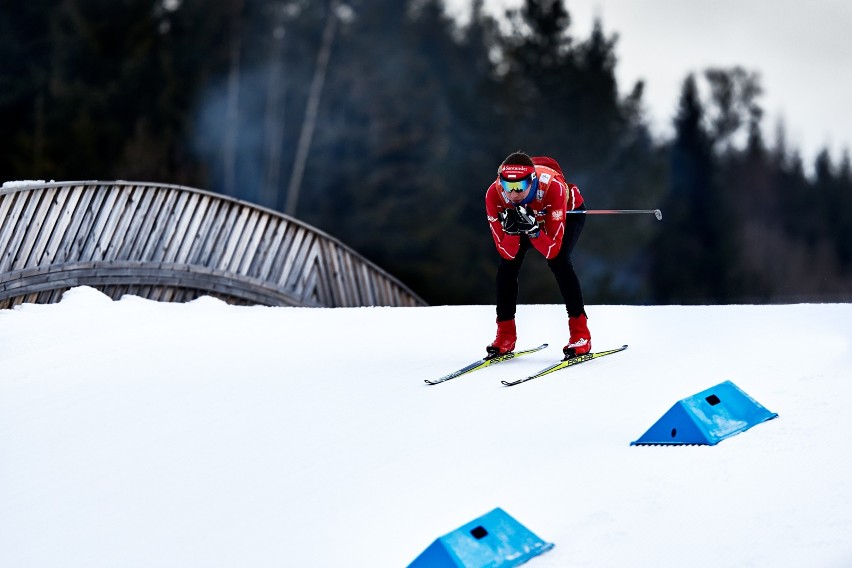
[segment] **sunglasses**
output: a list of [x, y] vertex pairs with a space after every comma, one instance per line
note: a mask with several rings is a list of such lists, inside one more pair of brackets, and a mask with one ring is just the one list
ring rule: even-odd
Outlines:
[[527, 191], [530, 187], [532, 183], [532, 175], [519, 180], [513, 180], [511, 181], [500, 178], [500, 183], [504, 191], [510, 193], [514, 192], [521, 193]]

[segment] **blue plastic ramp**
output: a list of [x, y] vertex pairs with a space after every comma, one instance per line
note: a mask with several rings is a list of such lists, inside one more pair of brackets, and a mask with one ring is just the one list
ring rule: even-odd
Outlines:
[[490, 512], [451, 532], [437, 539], [410, 564], [408, 568], [508, 568], [517, 566], [538, 555], [551, 549], [554, 545], [544, 541], [527, 529], [499, 507]]
[[778, 414], [769, 411], [730, 381], [726, 381], [711, 388], [679, 401], [667, 412], [643, 435], [630, 445], [684, 445], [689, 444], [714, 445], [726, 438], [737, 434], [765, 421], [775, 418]]

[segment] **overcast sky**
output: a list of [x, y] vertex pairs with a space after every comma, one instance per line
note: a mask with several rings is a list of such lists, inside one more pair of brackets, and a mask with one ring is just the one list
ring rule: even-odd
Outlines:
[[[783, 118], [789, 143], [799, 148], [808, 167], [819, 149], [827, 147], [836, 162], [844, 150], [852, 149], [852, 3], [848, 0], [814, 0], [808, 3], [797, 0], [567, 0], [566, 5], [572, 18], [571, 31], [576, 38], [587, 39], [596, 16], [601, 18], [607, 37], [617, 32], [617, 74], [621, 91], [625, 94], [640, 78], [646, 81], [645, 100], [649, 115], [659, 133], [669, 134], [683, 80], [689, 72], [699, 72], [710, 66], [727, 67], [738, 65], [760, 74], [764, 91], [761, 101], [765, 112], [763, 130], [769, 141], [773, 141], [779, 120]], [[508, 7], [521, 6], [521, 0], [486, 0], [486, 5], [499, 14]], [[452, 13], [466, 12], [470, 0], [445, 0]]]

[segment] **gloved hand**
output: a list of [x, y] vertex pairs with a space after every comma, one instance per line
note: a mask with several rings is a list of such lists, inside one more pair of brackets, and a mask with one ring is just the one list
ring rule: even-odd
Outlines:
[[539, 227], [535, 219], [535, 215], [522, 206], [515, 208], [509, 208], [500, 213], [500, 219], [503, 229], [506, 234], [515, 235], [525, 234], [532, 238], [539, 236], [540, 232]]
[[540, 233], [539, 227], [535, 219], [535, 215], [522, 206], [506, 209], [500, 216], [503, 229], [506, 234], [516, 235], [525, 234], [532, 238], [538, 237]]
[[528, 235], [529, 237], [534, 238], [539, 235], [540, 229], [538, 223], [536, 222], [535, 215], [532, 211], [528, 211], [524, 206], [520, 206], [516, 208], [520, 219], [518, 226], [521, 232]]
[[499, 214], [500, 221], [504, 232], [510, 235], [518, 235], [522, 232], [520, 227], [521, 219], [518, 211], [514, 208], [508, 208]]

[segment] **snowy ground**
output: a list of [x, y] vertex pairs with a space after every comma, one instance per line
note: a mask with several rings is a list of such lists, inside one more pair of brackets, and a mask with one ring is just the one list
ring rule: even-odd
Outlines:
[[[433, 387], [423, 384], [479, 357], [494, 334], [491, 306], [333, 309], [231, 307], [208, 297], [185, 305], [159, 304], [131, 297], [114, 302], [90, 288], [76, 288], [57, 305], [28, 305], [0, 313], [0, 567], [181, 567], [194, 566], [403, 567], [434, 540], [499, 506], [555, 548], [529, 562], [532, 567], [844, 567], [852, 564], [852, 305], [685, 307], [590, 306], [588, 312], [597, 350], [629, 343], [628, 351], [514, 387], [502, 387], [499, 380], [524, 376], [554, 360], [566, 338], [566, 321], [559, 306], [521, 306], [518, 321], [521, 347], [551, 342], [547, 350]], [[637, 447], [629, 446], [677, 401], [729, 379], [779, 417], [713, 446]]]

